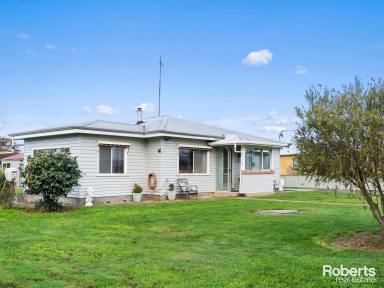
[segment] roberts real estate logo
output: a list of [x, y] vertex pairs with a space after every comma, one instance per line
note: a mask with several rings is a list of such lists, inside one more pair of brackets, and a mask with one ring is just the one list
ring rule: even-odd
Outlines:
[[372, 283], [376, 282], [376, 269], [372, 267], [366, 267], [368, 266], [360, 267], [353, 267], [349, 268], [342, 265], [339, 267], [333, 267], [330, 265], [323, 265], [323, 276], [334, 277], [336, 282], [361, 283]]

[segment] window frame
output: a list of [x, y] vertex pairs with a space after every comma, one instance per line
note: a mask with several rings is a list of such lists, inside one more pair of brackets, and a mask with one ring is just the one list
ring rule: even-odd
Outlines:
[[[60, 150], [64, 149], [68, 149], [68, 152], [71, 153], [71, 147], [69, 146], [61, 146], [57, 147], [58, 146], [54, 147], [44, 147], [34, 148], [32, 151], [32, 157], [35, 157], [36, 156], [35, 152], [39, 150], [53, 150], [60, 149]], [[62, 152], [64, 151], [59, 151]]]
[[[261, 172], [259, 173], [268, 172], [272, 172], [273, 170], [273, 148], [263, 148], [255, 147], [253, 148], [245, 148], [244, 151], [244, 160], [242, 170], [244, 171]], [[253, 150], [258, 150], [260, 151], [261, 159], [261, 169], [246, 169], [246, 156], [247, 152], [251, 151], [255, 151]], [[270, 157], [269, 169], [264, 169], [264, 152], [267, 152], [268, 150]]]
[[4, 170], [10, 168], [11, 168], [11, 163], [2, 163], [2, 167]]
[[[128, 152], [130, 145], [129, 143], [117, 142], [110, 142], [104, 141], [102, 142], [98, 142], [97, 145], [96, 170], [96, 176], [105, 177], [123, 177], [128, 175], [127, 170], [127, 169]], [[123, 161], [124, 161], [123, 166], [124, 170], [123, 173], [112, 173], [113, 167], [112, 168], [113, 159], [112, 155], [113, 153], [111, 148], [111, 172], [109, 173], [100, 173], [100, 146], [118, 147], [122, 147], [124, 148]]]
[[[187, 146], [179, 146], [177, 149], [177, 175], [182, 176], [206, 176], [210, 175], [210, 150], [205, 148], [200, 150], [198, 146], [194, 147], [196, 146], [185, 145]], [[193, 173], [195, 172], [190, 173], [186, 173], [184, 172], [180, 173], [180, 150], [183, 149], [191, 149], [193, 152], [193, 156], [194, 154], [194, 151], [199, 150], [206, 151], [207, 163], [206, 169], [207, 168], [206, 173]], [[194, 172], [194, 156], [193, 157], [193, 161], [192, 162], [193, 168], [192, 168]]]

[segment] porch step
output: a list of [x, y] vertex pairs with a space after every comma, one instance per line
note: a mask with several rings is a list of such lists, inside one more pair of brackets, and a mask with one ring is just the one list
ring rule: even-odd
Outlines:
[[236, 197], [240, 197], [243, 195], [238, 192], [214, 192], [213, 195], [214, 198], [225, 198]]

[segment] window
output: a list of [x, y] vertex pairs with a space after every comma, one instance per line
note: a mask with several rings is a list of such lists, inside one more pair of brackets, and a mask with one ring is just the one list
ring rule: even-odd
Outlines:
[[179, 173], [184, 174], [206, 174], [208, 170], [208, 152], [207, 150], [188, 148], [184, 147], [179, 149]]
[[99, 174], [125, 174], [125, 168], [124, 170], [125, 164], [125, 147], [123, 146], [103, 145], [99, 145]]
[[297, 170], [298, 164], [298, 159], [297, 158], [293, 158], [292, 161], [292, 170]]
[[257, 170], [255, 171], [271, 170], [271, 153], [272, 153], [270, 149], [248, 149], [245, 154], [245, 170]]
[[37, 156], [39, 154], [43, 152], [52, 152], [56, 153], [61, 152], [70, 152], [70, 149], [67, 147], [63, 147], [59, 148], [51, 148], [37, 149], [33, 150], [33, 156]]
[[10, 163], [3, 163], [3, 169], [10, 168]]

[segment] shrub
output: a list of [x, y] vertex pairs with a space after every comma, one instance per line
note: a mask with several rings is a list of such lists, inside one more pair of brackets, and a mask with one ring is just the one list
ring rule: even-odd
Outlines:
[[78, 185], [78, 182], [81, 176], [81, 172], [78, 166], [77, 160], [68, 153], [70, 152], [58, 152], [47, 151], [38, 154], [38, 156], [30, 157], [23, 173], [25, 178], [26, 192], [30, 194], [38, 195], [42, 195], [43, 198], [39, 204], [40, 208], [46, 211], [55, 211], [59, 210], [63, 207], [59, 201], [59, 197], [67, 196], [74, 187]]
[[10, 183], [6, 181], [4, 173], [4, 171], [1, 167], [0, 169], [0, 205], [8, 204], [14, 197], [13, 193], [11, 192], [11, 188]]
[[170, 183], [172, 184], [169, 184], [169, 191], [174, 191], [174, 184]]
[[136, 183], [135, 182], [133, 189], [133, 193], [141, 193], [143, 190], [143, 188], [139, 185]]

